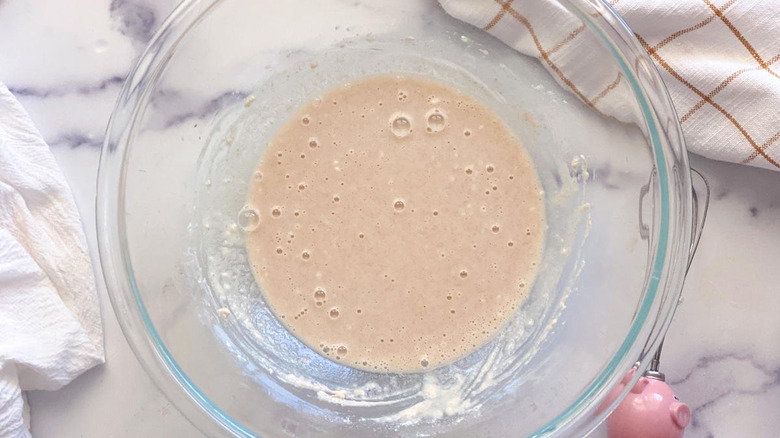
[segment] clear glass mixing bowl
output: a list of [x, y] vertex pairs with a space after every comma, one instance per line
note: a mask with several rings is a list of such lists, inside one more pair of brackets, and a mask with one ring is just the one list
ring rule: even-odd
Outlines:
[[[685, 148], [676, 116], [657, 71], [628, 30], [607, 6], [596, 0], [547, 0], [544, 8], [582, 26], [579, 43], [590, 60], [577, 68], [593, 73], [596, 65], [612, 65], [624, 76], [609, 96], [622, 108], [621, 122], [592, 110], [559, 85], [542, 63], [515, 51], [482, 31], [449, 17], [435, 1], [350, 2], [338, 0], [267, 1], [253, 0], [185, 0], [163, 25], [125, 84], [110, 123], [101, 159], [98, 186], [98, 218], [101, 261], [115, 311], [130, 345], [152, 378], [181, 411], [207, 435], [253, 437], [582, 436], [595, 427], [610, 409], [600, 404], [633, 364], [644, 370], [667, 327], [681, 290], [691, 238], [691, 184]], [[324, 359], [291, 336], [268, 310], [251, 275], [237, 221], [254, 167], [276, 129], [304, 102], [330, 88], [369, 74], [418, 74], [459, 88], [493, 108], [528, 149], [544, 187], [548, 225], [542, 262], [527, 301], [496, 338], [456, 363], [423, 373], [385, 374], [354, 370]], [[562, 41], [569, 33], [550, 27], [545, 30]], [[524, 2], [516, 1], [509, 6], [522, 11]]]

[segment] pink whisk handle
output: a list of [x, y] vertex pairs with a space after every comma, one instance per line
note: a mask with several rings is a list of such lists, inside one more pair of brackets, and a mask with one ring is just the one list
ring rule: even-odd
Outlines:
[[[685, 427], [689, 424], [691, 417], [690, 410], [687, 405], [679, 401], [669, 386], [662, 380], [642, 376], [624, 399], [607, 419], [608, 438], [682, 438]], [[632, 369], [624, 378], [622, 383], [615, 388], [608, 398], [608, 402], [613, 401], [635, 374]]]

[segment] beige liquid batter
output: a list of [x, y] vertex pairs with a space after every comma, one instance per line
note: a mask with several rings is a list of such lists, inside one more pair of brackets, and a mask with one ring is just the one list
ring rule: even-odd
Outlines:
[[405, 372], [434, 368], [469, 353], [493, 336], [525, 299], [540, 258], [544, 230], [544, 207], [538, 177], [527, 153], [492, 111], [466, 95], [439, 84], [414, 77], [381, 76], [342, 86], [305, 105], [278, 133], [268, 147], [252, 178], [244, 219], [254, 219], [257, 227], [246, 234], [248, 254], [266, 302], [294, 335], [316, 351], [340, 363], [362, 369]]

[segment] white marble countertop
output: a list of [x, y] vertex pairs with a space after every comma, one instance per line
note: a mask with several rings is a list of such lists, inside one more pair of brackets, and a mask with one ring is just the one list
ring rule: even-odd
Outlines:
[[[678, 310], [666, 342], [662, 368], [679, 397], [690, 405], [694, 415], [685, 437], [779, 437], [780, 431], [780, 300], [775, 269], [780, 258], [780, 173], [692, 157], [692, 165], [702, 171], [712, 184], [713, 197], [703, 238], [684, 290], [684, 301]], [[105, 127], [122, 82], [149, 38], [175, 5], [176, 0], [0, 0], [0, 77], [29, 112], [53, 152], [73, 190], [85, 227], [93, 260], [97, 263], [94, 205], [97, 165]], [[98, 277], [107, 355], [106, 364], [88, 372], [58, 392], [29, 392], [34, 437], [202, 437], [154, 386], [136, 360], [120, 330], [109, 301], [102, 278]], [[605, 436], [602, 429], [593, 435]]]

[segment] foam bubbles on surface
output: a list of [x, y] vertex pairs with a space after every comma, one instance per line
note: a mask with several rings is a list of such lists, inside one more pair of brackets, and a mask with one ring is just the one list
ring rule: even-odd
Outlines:
[[491, 111], [472, 99], [452, 89], [417, 78], [375, 77], [330, 90], [303, 107], [277, 132], [252, 176], [247, 203], [262, 221], [253, 232], [239, 233], [254, 228], [254, 214], [242, 211], [230, 236], [245, 237], [249, 257], [267, 304], [290, 333], [323, 356], [350, 367], [382, 372], [433, 370], [467, 354], [488, 341], [528, 293], [542, 234], [543, 204], [535, 174], [518, 142]]

